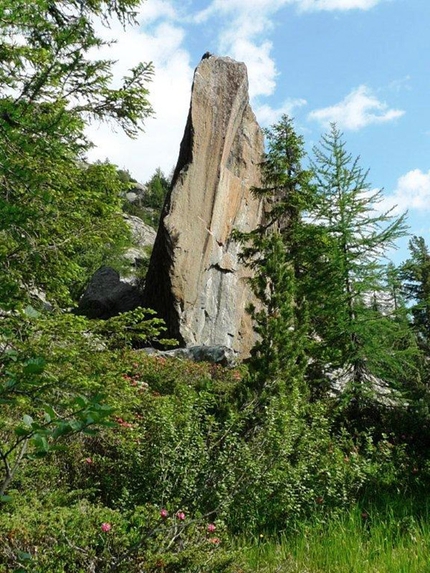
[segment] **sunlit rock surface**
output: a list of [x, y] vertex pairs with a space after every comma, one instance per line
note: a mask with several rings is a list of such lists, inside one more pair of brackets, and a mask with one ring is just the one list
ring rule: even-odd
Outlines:
[[252, 196], [251, 189], [259, 184], [259, 166], [263, 152], [263, 135], [249, 104], [247, 71], [245, 65], [226, 58], [211, 56], [203, 59], [195, 71], [189, 115], [172, 184], [172, 189], [166, 200], [148, 272], [144, 296], [145, 305], [154, 309], [167, 323], [169, 336], [175, 337], [183, 345], [221, 345], [232, 349], [241, 357], [247, 356], [254, 341], [251, 320], [245, 309], [252, 297], [246, 278], [250, 272], [238, 261], [239, 247], [231, 236], [233, 229], [248, 231], [256, 227], [262, 216], [262, 204]]

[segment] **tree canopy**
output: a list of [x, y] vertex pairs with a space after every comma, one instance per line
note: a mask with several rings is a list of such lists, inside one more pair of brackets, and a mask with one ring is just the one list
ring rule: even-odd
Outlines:
[[84, 156], [91, 145], [85, 127], [92, 121], [108, 121], [118, 124], [129, 136], [135, 136], [152, 110], [148, 97], [147, 85], [152, 73], [152, 64], [138, 64], [122, 81], [119, 87], [113, 86], [112, 61], [95, 58], [98, 49], [107, 43], [97, 35], [97, 21], [107, 25], [114, 16], [125, 24], [133, 19], [138, 0], [34, 1], [12, 0], [0, 6], [0, 85], [0, 300], [3, 306], [13, 306], [36, 289], [46, 290], [63, 304], [69, 301], [69, 291], [73, 284], [83, 280], [85, 252], [91, 241], [96, 250], [109, 252], [116, 239], [127, 234], [120, 217], [119, 180], [114, 169], [106, 165], [88, 167]]

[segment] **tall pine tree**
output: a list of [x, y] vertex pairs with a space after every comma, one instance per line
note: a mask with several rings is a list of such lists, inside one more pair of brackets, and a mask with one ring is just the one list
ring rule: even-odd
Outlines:
[[306, 311], [296, 289], [301, 271], [300, 264], [301, 218], [303, 210], [310, 200], [309, 183], [311, 176], [310, 172], [302, 168], [301, 162], [305, 155], [303, 138], [297, 135], [290, 118], [283, 116], [280, 122], [266, 131], [267, 150], [261, 165], [261, 186], [253, 189], [255, 195], [265, 200], [265, 221], [254, 231], [239, 236], [243, 246], [242, 259], [253, 270], [252, 287], [259, 303], [249, 309], [253, 318], [259, 339], [252, 352], [250, 366], [253, 382], [261, 397], [284, 393], [302, 385], [305, 364], [306, 331], [304, 327]]

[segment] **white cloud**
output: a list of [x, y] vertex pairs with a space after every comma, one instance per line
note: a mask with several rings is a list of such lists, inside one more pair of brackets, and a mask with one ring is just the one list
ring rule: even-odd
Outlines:
[[[105, 36], [117, 38], [117, 42], [111, 49], [99, 56], [113, 58], [119, 62], [115, 67], [115, 77], [119, 78], [126, 74], [128, 69], [140, 61], [153, 61], [155, 68], [154, 80], [149, 86], [151, 101], [157, 116], [146, 121], [146, 133], [131, 141], [119, 131], [113, 134], [109, 126], [90, 126], [88, 131], [91, 139], [98, 146], [88, 154], [91, 160], [108, 158], [121, 167], [128, 168], [135, 177], [143, 181], [151, 176], [156, 167], [160, 166], [165, 172], [169, 172], [176, 161], [188, 109], [193, 70], [190, 63], [190, 54], [185, 48], [185, 33], [183, 25], [192, 21], [197, 24], [211, 20], [212, 30], [217, 30], [217, 53], [226, 54], [247, 64], [250, 86], [250, 94], [259, 119], [264, 124], [275, 123], [282, 113], [291, 114], [292, 107], [304, 104], [304, 100], [287, 100], [279, 109], [273, 109], [268, 105], [259, 105], [259, 98], [274, 94], [278, 74], [272, 52], [273, 48], [269, 38], [276, 12], [288, 5], [303, 11], [328, 10], [369, 9], [381, 0], [247, 0], [213, 0], [206, 9], [191, 17], [184, 14], [191, 6], [174, 0], [146, 0], [138, 16], [140, 28], [123, 30], [119, 25], [114, 25], [110, 31], [104, 28], [99, 31]], [[386, 121], [390, 113], [402, 113], [395, 110], [379, 110], [377, 121]]]
[[107, 158], [121, 168], [127, 168], [136, 179], [143, 182], [149, 178], [158, 166], [168, 175], [176, 162], [188, 112], [193, 70], [190, 64], [190, 55], [184, 48], [184, 31], [175, 20], [175, 13], [172, 3], [165, 0], [147, 0], [138, 17], [141, 26], [124, 31], [118, 25], [109, 30], [104, 29], [99, 32], [108, 37], [114, 37], [118, 40], [112, 47], [99, 53], [97, 57], [107, 57], [117, 60], [114, 70], [115, 78], [120, 78], [127, 73], [128, 69], [141, 61], [153, 61], [155, 70], [154, 79], [148, 86], [150, 92], [149, 99], [155, 111], [155, 118], [148, 119], [145, 123], [145, 132], [132, 141], [120, 131], [113, 133], [110, 125], [91, 126], [88, 131], [90, 139], [96, 144], [96, 148], [90, 151], [89, 160], [103, 160]]
[[141, 12], [141, 23], [147, 24], [147, 23], [164, 18], [177, 19], [177, 14], [175, 8], [168, 0], [151, 0], [146, 2]]
[[241, 0], [213, 0], [211, 4], [205, 9], [196, 15], [195, 19], [199, 23], [208, 19], [215, 14], [223, 13], [246, 12], [256, 13], [256, 12], [269, 14], [274, 12], [283, 7], [289, 5], [295, 6], [301, 11], [346, 11], [355, 9], [368, 10], [385, 0], [249, 0], [245, 3]]
[[214, 15], [218, 16], [220, 14], [244, 14], [249, 13], [251, 16], [257, 14], [262, 15], [272, 13], [284, 5], [291, 3], [291, 0], [249, 0], [245, 3], [241, 0], [214, 0], [207, 8], [195, 15], [195, 22], [200, 23], [206, 21]]
[[415, 169], [408, 172], [399, 178], [397, 184], [395, 191], [391, 194], [385, 197], [381, 206], [386, 210], [395, 206], [394, 213], [401, 213], [408, 210], [430, 211], [430, 170], [426, 173], [419, 169]]
[[333, 10], [345, 11], [355, 9], [367, 10], [376, 6], [382, 0], [292, 0], [298, 7], [302, 11], [335, 11]]
[[194, 23], [199, 24], [210, 20], [222, 22], [218, 40], [218, 49], [220, 53], [225, 53], [238, 60], [244, 61], [248, 69], [251, 97], [265, 96], [273, 94], [275, 90], [277, 73], [275, 62], [271, 55], [272, 45], [267, 36], [273, 27], [273, 17], [280, 9], [289, 5], [297, 8], [300, 12], [310, 11], [335, 10], [342, 11], [354, 9], [368, 10], [383, 0], [246, 0], [213, 0], [208, 7], [196, 14], [193, 18]]
[[307, 105], [307, 100], [296, 98], [298, 99], [288, 99], [278, 108], [271, 108], [268, 104], [258, 105], [255, 108], [255, 113], [261, 126], [269, 126], [275, 124], [280, 118], [284, 114], [292, 117], [294, 109]]
[[400, 117], [406, 113], [402, 110], [394, 109], [390, 109], [386, 103], [379, 100], [366, 85], [361, 85], [347, 96], [340, 102], [332, 106], [313, 111], [308, 115], [308, 119], [317, 121], [325, 127], [334, 122], [342, 129], [349, 130], [358, 130], [372, 124], [376, 124], [388, 122]]
[[250, 87], [249, 91], [251, 99], [260, 96], [268, 96], [274, 93], [276, 85], [275, 80], [277, 73], [274, 61], [270, 56], [272, 44], [267, 41], [260, 44], [253, 43], [252, 41], [242, 38], [237, 38], [228, 48], [226, 45], [226, 52], [230, 54], [233, 59], [245, 62], [247, 66]]
[[277, 69], [271, 53], [273, 44], [268, 40], [269, 32], [273, 26], [270, 16], [285, 3], [285, 0], [250, 0], [246, 3], [241, 0], [214, 0], [207, 9], [197, 14], [194, 19], [195, 23], [199, 24], [213, 18], [217, 23], [221, 21], [217, 41], [217, 49], [220, 54], [227, 54], [231, 57], [246, 64], [248, 72], [251, 99], [273, 94], [276, 86]]

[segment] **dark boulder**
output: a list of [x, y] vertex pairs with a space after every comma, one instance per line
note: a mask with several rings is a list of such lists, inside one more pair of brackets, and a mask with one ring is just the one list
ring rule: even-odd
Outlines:
[[110, 267], [102, 266], [95, 272], [79, 302], [76, 314], [83, 315], [89, 318], [107, 319], [117, 315], [134, 309], [142, 305], [142, 298], [141, 294], [137, 288], [125, 282], [121, 281], [119, 273]]

